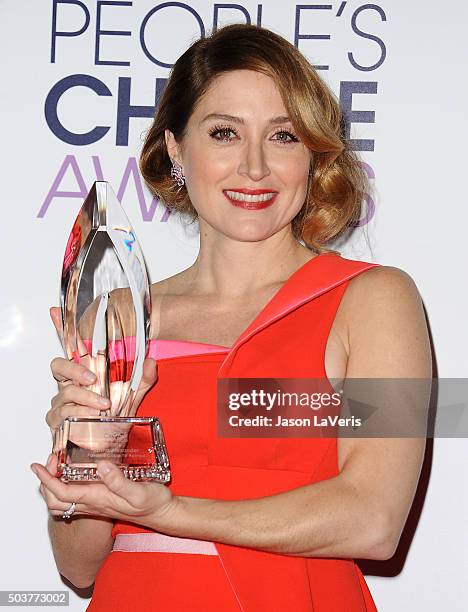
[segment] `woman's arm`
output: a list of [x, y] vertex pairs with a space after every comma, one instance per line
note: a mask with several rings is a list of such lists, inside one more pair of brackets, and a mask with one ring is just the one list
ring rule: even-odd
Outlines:
[[[336, 477], [279, 494], [252, 500], [225, 501], [176, 496], [168, 510], [146, 521], [147, 526], [175, 536], [210, 540], [285, 554], [305, 556], [386, 559], [392, 556], [396, 548], [414, 496], [424, 455], [425, 438], [338, 438], [339, 473]], [[348, 336], [348, 360], [346, 378], [428, 379], [427, 392], [418, 395], [419, 405], [415, 407], [411, 397], [407, 403], [408, 408], [426, 412], [429, 403], [432, 372], [430, 343], [421, 299], [412, 278], [400, 269], [380, 266], [352, 279], [345, 293]]]
[[[88, 487], [59, 481], [39, 464], [31, 464], [50, 500], [50, 512], [61, 513], [74, 501], [77, 513], [129, 521], [169, 535], [207, 540], [296, 556], [386, 559], [393, 555], [410, 508], [420, 473], [426, 438], [338, 438], [339, 474], [335, 477], [279, 494], [255, 499], [229, 501], [172, 496], [170, 489], [163, 484], [130, 482], [113, 464], [101, 462], [99, 466], [102, 482]], [[348, 358], [346, 378], [424, 379], [426, 393], [401, 394], [386, 406], [391, 417], [396, 410], [401, 415], [402, 406], [411, 422], [415, 414], [427, 414], [432, 378], [430, 343], [421, 300], [413, 280], [404, 271], [388, 267], [378, 267], [356, 277], [350, 282], [343, 298], [346, 302]], [[383, 404], [389, 401], [384, 393]]]
[[58, 571], [77, 588], [86, 588], [93, 584], [97, 573], [103, 562], [112, 549], [114, 540], [111, 535], [114, 521], [104, 518], [93, 518], [80, 516], [73, 518], [67, 523], [61, 517], [50, 516], [48, 524], [49, 535]]
[[[60, 515], [49, 514], [48, 531], [58, 572], [78, 588], [84, 588], [92, 585], [99, 568], [112, 549], [114, 540], [111, 533], [114, 522], [113, 518], [101, 517], [74, 516], [66, 523]], [[52, 401], [52, 407], [45, 417], [53, 432], [60, 424], [66, 416], [83, 414], [97, 416], [104, 407], [99, 404], [100, 396], [81, 385], [89, 385], [91, 381], [86, 378], [87, 368], [62, 358], [55, 358], [51, 364], [53, 376], [59, 383], [60, 391]], [[155, 379], [154, 367], [147, 385], [148, 365], [146, 365], [141, 391], [135, 400], [136, 407]], [[45, 467], [46, 472], [55, 481], [58, 459], [52, 452]], [[60, 308], [51, 308], [50, 315], [60, 337], [62, 332]], [[40, 490], [50, 509], [57, 503], [57, 498], [42, 484]], [[80, 487], [94, 486], [85, 484]]]

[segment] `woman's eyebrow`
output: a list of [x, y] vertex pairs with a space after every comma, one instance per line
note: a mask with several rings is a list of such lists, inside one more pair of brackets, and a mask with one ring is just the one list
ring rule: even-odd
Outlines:
[[[214, 113], [210, 113], [201, 120], [199, 124], [200, 125], [206, 121], [212, 119], [219, 119], [229, 121], [240, 124], [244, 124], [246, 122], [241, 117], [233, 116], [228, 114]], [[287, 116], [277, 116], [269, 119], [268, 124], [279, 124], [283, 123], [290, 122], [290, 118]]]

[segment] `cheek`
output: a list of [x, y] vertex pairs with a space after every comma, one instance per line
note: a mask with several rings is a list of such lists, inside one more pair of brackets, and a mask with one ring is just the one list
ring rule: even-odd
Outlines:
[[185, 156], [185, 162], [184, 166], [185, 174], [193, 184], [203, 184], [208, 188], [207, 181], [215, 182], [224, 176], [229, 172], [232, 172], [233, 156], [224, 154], [214, 148], [208, 147], [198, 148], [192, 147]]
[[299, 159], [292, 163], [283, 165], [281, 169], [278, 170], [278, 175], [284, 187], [285, 191], [287, 191], [291, 199], [291, 204], [296, 204], [295, 200], [297, 198], [301, 199], [306, 194], [309, 171], [309, 166], [304, 164], [304, 159]]
[[[185, 158], [184, 170], [187, 181], [187, 189], [193, 206], [201, 217], [212, 214], [213, 206], [218, 196], [213, 194], [221, 189], [220, 185], [224, 185], [226, 178], [232, 174], [232, 166], [218, 155], [215, 155], [205, 150], [202, 152], [191, 151]], [[223, 198], [221, 193], [218, 195]]]
[[304, 155], [300, 154], [298, 155], [292, 155], [289, 159], [285, 160], [283, 167], [284, 169], [283, 173], [288, 175], [290, 181], [296, 184], [307, 180], [308, 175], [310, 167], [310, 163], [308, 158], [304, 157]]
[[[279, 146], [276, 149], [271, 151], [270, 157], [267, 162], [272, 173], [276, 174], [285, 184], [295, 188], [300, 183], [307, 180], [310, 166], [310, 156], [301, 149], [277, 150]], [[288, 145], [281, 145], [285, 147]]]

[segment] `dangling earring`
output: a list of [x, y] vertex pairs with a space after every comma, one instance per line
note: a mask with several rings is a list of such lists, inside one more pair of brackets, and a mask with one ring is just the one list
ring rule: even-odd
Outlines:
[[181, 188], [185, 183], [185, 176], [183, 175], [182, 168], [178, 163], [171, 160], [172, 164], [171, 172], [171, 176], [175, 179], [176, 184]]

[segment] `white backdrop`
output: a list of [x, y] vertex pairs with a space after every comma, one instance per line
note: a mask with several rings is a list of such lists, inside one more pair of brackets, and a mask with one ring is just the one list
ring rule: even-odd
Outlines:
[[[56, 387], [48, 371], [51, 358], [62, 352], [48, 315], [49, 306], [58, 304], [59, 277], [66, 238], [85, 194], [96, 178], [108, 179], [120, 195], [146, 255], [154, 282], [189, 266], [197, 255], [198, 237], [187, 233], [142, 186], [135, 164], [149, 120], [146, 116], [128, 118], [128, 105], [148, 108], [155, 105], [155, 86], [162, 87], [171, 64], [203, 30], [209, 35], [217, 11], [218, 25], [250, 19], [274, 30], [299, 46], [353, 113], [352, 138], [357, 139], [375, 188], [364, 229], [370, 240], [370, 251], [360, 231], [341, 251], [344, 256], [400, 267], [415, 279], [425, 303], [433, 340], [439, 377], [467, 377], [467, 258], [465, 249], [468, 212], [465, 193], [467, 125], [465, 108], [468, 95], [466, 73], [468, 8], [465, 2], [382, 0], [370, 5], [358, 0], [310, 5], [264, 0], [262, 4], [244, 1], [229, 8], [207, 1], [157, 3], [153, 0], [102, 2], [96, 1], [0, 0], [2, 159], [2, 290], [0, 300], [0, 340], [4, 397], [1, 457], [4, 473], [0, 590], [66, 589], [56, 571], [46, 529], [46, 510], [29, 463], [46, 459], [51, 443], [44, 416]], [[467, 542], [466, 439], [436, 439], [426, 466], [427, 495], [413, 514], [422, 513], [408, 553], [401, 549], [393, 561], [371, 564], [367, 581], [380, 611], [466, 610], [466, 574]], [[70, 610], [83, 610], [88, 603], [70, 592]]]

